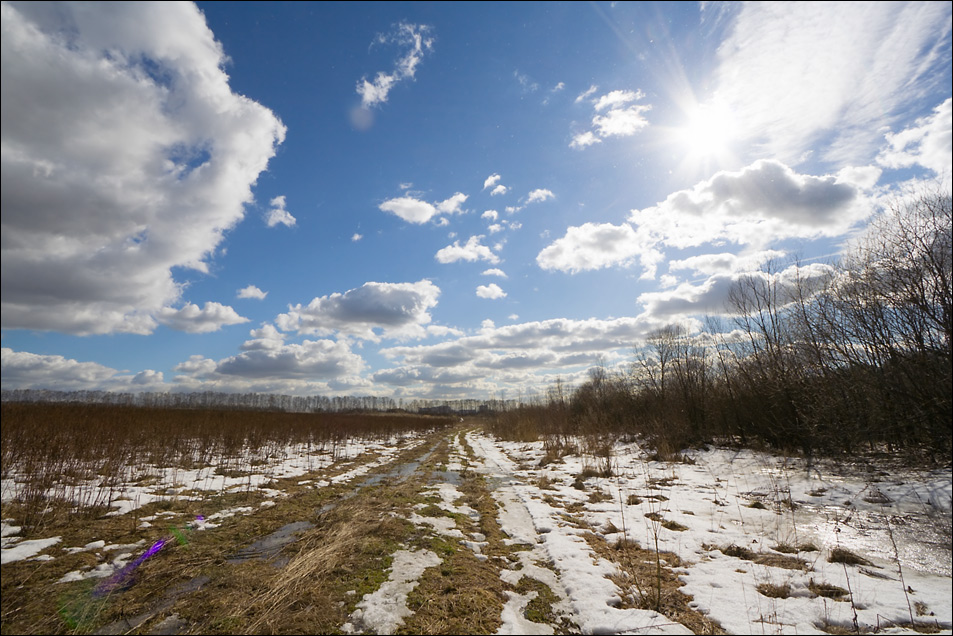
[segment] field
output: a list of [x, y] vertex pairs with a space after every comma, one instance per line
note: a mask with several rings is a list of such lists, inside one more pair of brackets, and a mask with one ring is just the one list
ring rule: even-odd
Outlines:
[[836, 462], [714, 445], [662, 455], [624, 436], [557, 436], [520, 440], [498, 438], [490, 422], [393, 414], [302, 414], [3, 404], [3, 514], [2, 633], [799, 633], [949, 633], [953, 624], [951, 593], [951, 473], [949, 467], [913, 468], [885, 455]]

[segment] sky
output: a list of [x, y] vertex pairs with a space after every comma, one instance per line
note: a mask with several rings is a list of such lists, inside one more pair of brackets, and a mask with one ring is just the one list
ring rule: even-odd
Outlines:
[[923, 189], [951, 187], [951, 3], [801, 3], [77, 3], [2, 3], [2, 294], [2, 389], [271, 392], [298, 395], [380, 395], [399, 399], [524, 398], [541, 394], [557, 379], [578, 386], [591, 366], [625, 366], [649, 332], [676, 321], [697, 332], [709, 317], [730, 316], [725, 301], [733, 280], [770, 264], [781, 276], [792, 263], [821, 272], [837, 259], [879, 211]]

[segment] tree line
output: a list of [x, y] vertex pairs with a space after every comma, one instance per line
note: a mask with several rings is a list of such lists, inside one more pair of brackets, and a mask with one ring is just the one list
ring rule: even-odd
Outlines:
[[590, 370], [588, 379], [572, 392], [557, 382], [545, 403], [498, 415], [497, 429], [513, 431], [528, 427], [544, 434], [638, 434], [664, 454], [719, 437], [799, 451], [807, 455], [849, 453], [866, 447], [913, 452], [948, 461], [953, 454], [951, 435], [953, 383], [951, 308], [951, 194], [929, 194], [885, 211], [872, 222], [864, 236], [833, 265], [770, 265], [735, 281], [728, 298], [727, 318], [706, 320], [706, 328], [697, 334], [676, 323], [651, 332], [629, 368], [612, 372], [600, 367]]

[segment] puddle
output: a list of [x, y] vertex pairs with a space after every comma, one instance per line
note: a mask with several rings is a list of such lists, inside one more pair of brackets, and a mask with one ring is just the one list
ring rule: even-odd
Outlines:
[[[816, 507], [802, 503], [798, 513], [800, 526], [809, 528], [827, 548], [839, 546], [860, 554], [888, 561], [896, 561], [898, 556], [902, 567], [947, 577], [953, 576], [953, 551], [951, 547], [951, 521], [948, 515], [930, 515], [918, 513], [890, 514], [852, 510], [834, 506]], [[893, 550], [894, 541], [897, 547], [897, 554]]]
[[[180, 597], [197, 591], [211, 580], [208, 576], [202, 575], [181, 584], [172, 587], [166, 594], [158, 605], [154, 607], [148, 612], [119, 620], [104, 626], [97, 630], [94, 634], [126, 634], [136, 629], [155, 616], [171, 608]], [[184, 621], [177, 622], [167, 619], [154, 628], [149, 634], [177, 634], [185, 625]]]
[[[314, 524], [308, 521], [299, 521], [285, 525], [274, 532], [258, 540], [226, 559], [227, 563], [234, 565], [244, 563], [253, 559], [274, 560], [284, 547], [292, 543], [298, 539], [297, 533], [313, 528]], [[275, 562], [276, 566], [286, 565], [286, 562]]]

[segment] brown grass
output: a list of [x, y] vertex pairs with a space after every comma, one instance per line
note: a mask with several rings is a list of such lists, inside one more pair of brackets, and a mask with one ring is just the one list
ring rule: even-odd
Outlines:
[[657, 555], [654, 551], [642, 548], [634, 541], [622, 540], [610, 546], [601, 535], [588, 532], [583, 535], [587, 542], [599, 556], [618, 564], [621, 573], [608, 577], [622, 590], [622, 607], [654, 610], [683, 625], [697, 634], [726, 634], [719, 624], [690, 606], [693, 598], [680, 590], [683, 585], [671, 568], [682, 566], [678, 555], [664, 552]]

